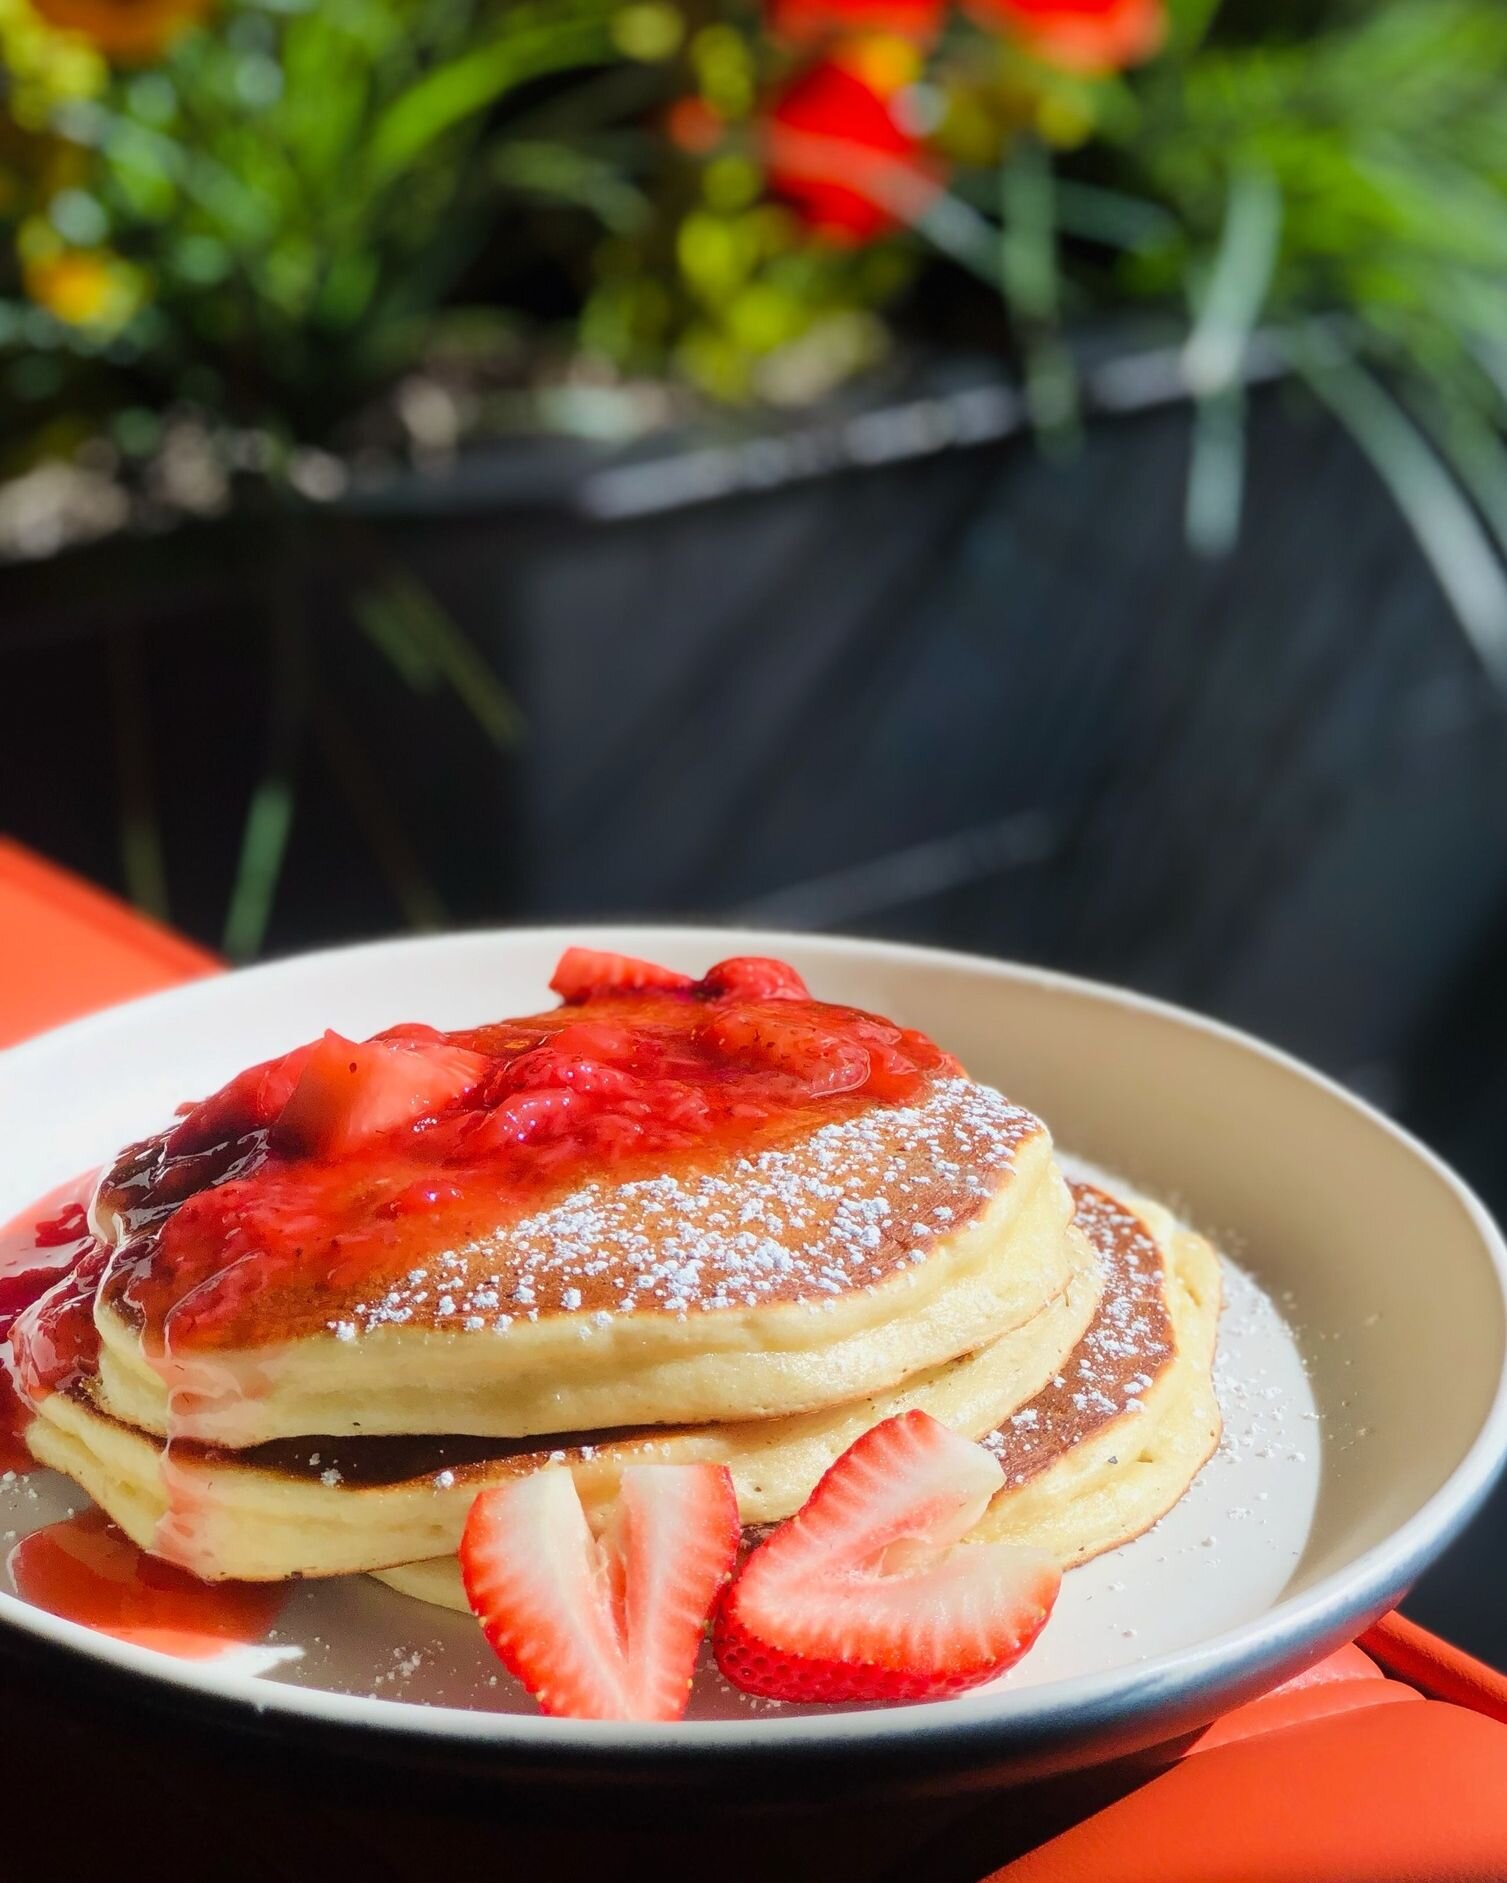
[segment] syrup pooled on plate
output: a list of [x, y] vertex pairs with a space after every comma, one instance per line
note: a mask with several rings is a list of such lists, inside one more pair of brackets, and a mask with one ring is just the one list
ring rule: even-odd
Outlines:
[[[482, 1239], [607, 1171], [622, 1182], [766, 1149], [827, 1123], [914, 1098], [929, 1081], [956, 1071], [955, 1062], [923, 1036], [858, 1010], [814, 1001], [792, 969], [778, 962], [743, 957], [719, 965], [700, 981], [620, 957], [568, 950], [552, 984], [565, 1003], [549, 1013], [448, 1033], [406, 1024], [359, 1044], [332, 1033], [247, 1071], [123, 1157], [106, 1177], [100, 1199], [120, 1228], [104, 1298], [138, 1328], [152, 1360], [254, 1340], [284, 1310], [400, 1277], [428, 1255]], [[62, 1324], [38, 1350], [37, 1387], [74, 1362], [67, 1295], [48, 1305]]]
[[35, 1606], [113, 1637], [184, 1659], [207, 1659], [235, 1646], [261, 1641], [276, 1618], [286, 1594], [282, 1584], [206, 1583], [138, 1548], [98, 1510], [91, 1507], [70, 1518], [31, 1533], [15, 1546], [9, 1557], [9, 1571], [19, 1597]]

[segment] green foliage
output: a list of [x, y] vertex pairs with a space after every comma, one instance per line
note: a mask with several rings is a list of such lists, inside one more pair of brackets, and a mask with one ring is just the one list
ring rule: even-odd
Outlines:
[[[1246, 368], [1252, 346], [1279, 352], [1372, 459], [1493, 673], [1507, 663], [1507, 7], [1499, 0], [1167, 0], [1163, 47], [1130, 71], [1093, 71], [957, 6], [934, 45], [848, 35], [836, 50], [908, 128], [878, 224], [843, 242], [779, 176], [769, 140], [773, 102], [832, 48], [776, 41], [754, 0], [128, 0], [164, 25], [152, 58], [110, 65], [111, 47], [46, 27], [44, 0], [0, 0], [0, 473], [87, 447], [117, 470], [156, 462], [180, 414], [225, 454], [221, 489], [252, 473], [295, 544], [312, 446], [341, 451], [409, 375], [498, 372], [500, 356], [575, 377], [576, 411], [612, 375], [680, 384], [722, 401], [805, 402], [878, 357], [917, 282], [984, 283], [1045, 443], [1069, 447], [1082, 414], [1068, 329], [1081, 316], [1145, 302], [1183, 321], [1182, 379], [1197, 405], [1186, 517], [1190, 542], [1208, 554], [1227, 548], [1240, 524]], [[309, 679], [315, 636], [290, 575], [278, 633], [282, 671], [266, 773], [249, 807], [226, 943], [239, 954], [259, 945], [291, 826], [297, 753], [313, 740], [415, 922], [443, 914], [330, 690]], [[416, 689], [449, 688], [494, 746], [517, 734], [512, 704], [456, 625], [371, 541], [353, 556], [346, 630], [364, 635]], [[141, 900], [164, 905], [146, 755], [122, 745], [122, 855]], [[126, 649], [111, 668], [126, 717], [139, 677]]]
[[[897, 236], [846, 249], [814, 237], [768, 191], [759, 124], [766, 99], [811, 55], [768, 39], [749, 0], [230, 0], [144, 65], [89, 73], [75, 39], [56, 35], [57, 97], [36, 105], [38, 54], [27, 53], [26, 130], [0, 149], [0, 228], [12, 221], [9, 299], [0, 299], [0, 414], [7, 439], [40, 449], [175, 401], [264, 432], [276, 445], [337, 439], [347, 417], [433, 351], [456, 305], [477, 300], [525, 325], [573, 318], [575, 345], [629, 373], [682, 376], [725, 398], [806, 396], [875, 355], [884, 312], [930, 262], [960, 264], [1001, 291], [1038, 416], [1048, 431], [1070, 421], [1074, 394], [1060, 324], [1095, 303], [1182, 301], [1194, 329], [1188, 359], [1193, 388], [1212, 399], [1256, 325], [1339, 314], [1370, 359], [1431, 377], [1454, 440], [1496, 400], [1507, 239], [1507, 11], [1494, 0], [1171, 1], [1161, 56], [1125, 75], [1073, 72], [959, 18], [922, 72], [933, 146], [949, 177]], [[664, 135], [674, 101], [701, 111], [708, 133], [689, 140]], [[541, 271], [557, 284], [539, 308], [526, 287]], [[0, 43], [7, 27], [28, 0], [0, 0]]]
[[1187, 357], [1194, 391], [1217, 394], [1233, 375], [1205, 370], [1211, 353], [1232, 356], [1257, 323], [1283, 328], [1294, 363], [1374, 461], [1437, 567], [1460, 618], [1497, 668], [1507, 627], [1507, 587], [1462, 491], [1472, 494], [1500, 544], [1507, 546], [1501, 435], [1507, 333], [1507, 11], [1488, 0], [1392, 0], [1392, 4], [1354, 9], [1316, 35], [1244, 46], [1209, 46], [1182, 70], [1148, 74], [1143, 112], [1119, 152], [1147, 195], [1175, 213], [1163, 236], [1126, 257], [1116, 279], [1126, 294], [1189, 297], [1197, 314]]
[[619, 61], [612, 0], [542, 0], [500, 7], [455, 0], [237, 0], [150, 69], [121, 72], [95, 96], [61, 100], [46, 127], [55, 148], [79, 158], [80, 185], [59, 192], [22, 233], [45, 266], [48, 242], [88, 254], [105, 251], [136, 286], [136, 306], [124, 321], [73, 319], [10, 306], [18, 354], [63, 356], [77, 375], [57, 383], [68, 397], [152, 403], [181, 398], [286, 439], [317, 436], [415, 360], [514, 187], [579, 196], [582, 182], [568, 146], [552, 175], [549, 144], [533, 145], [530, 177], [510, 173], [499, 108], [560, 72], [578, 73]]

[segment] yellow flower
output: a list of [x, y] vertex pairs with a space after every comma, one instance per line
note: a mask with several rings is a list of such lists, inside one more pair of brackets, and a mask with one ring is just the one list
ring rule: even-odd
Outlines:
[[913, 41], [898, 35], [877, 33], [839, 41], [833, 56], [882, 98], [889, 99], [918, 79], [924, 66], [924, 56]]
[[185, 29], [202, 19], [212, 8], [213, 0], [29, 0], [34, 11], [54, 29], [86, 38], [105, 58], [122, 63], [148, 63], [158, 58]]
[[138, 273], [109, 250], [59, 247], [45, 253], [28, 255], [23, 244], [22, 281], [28, 298], [66, 325], [109, 332], [124, 324], [141, 300], [141, 285]]
[[45, 23], [27, 0], [0, 0], [0, 66], [7, 79], [5, 109], [0, 115], [0, 126], [8, 116], [13, 126], [32, 131], [42, 131], [59, 101], [96, 95], [107, 82], [108, 68], [97, 51], [80, 38], [56, 32]]
[[612, 19], [612, 32], [615, 43], [628, 57], [647, 62], [667, 60], [679, 49], [684, 33], [684, 22], [676, 9], [660, 0], [644, 0], [640, 3], [624, 6]]

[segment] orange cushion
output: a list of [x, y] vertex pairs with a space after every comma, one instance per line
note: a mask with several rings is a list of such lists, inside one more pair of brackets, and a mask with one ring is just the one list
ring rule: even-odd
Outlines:
[[994, 1883], [1277, 1883], [1470, 1883], [1507, 1877], [1507, 1728], [1455, 1705], [1421, 1700], [1411, 1705], [1378, 1704], [1224, 1744], [1189, 1759], [996, 1873]]
[[214, 957], [8, 840], [0, 838], [0, 1047], [94, 1010], [212, 972], [218, 965]]

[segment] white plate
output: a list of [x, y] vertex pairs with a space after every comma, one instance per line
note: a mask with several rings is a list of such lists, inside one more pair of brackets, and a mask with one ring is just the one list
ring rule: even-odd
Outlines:
[[[1317, 1658], [1392, 1604], [1481, 1502], [1507, 1447], [1507, 1251], [1479, 1204], [1439, 1162], [1361, 1102], [1261, 1044], [1169, 1007], [1065, 977], [891, 944], [729, 931], [617, 927], [589, 938], [694, 971], [732, 952], [777, 953], [795, 962], [819, 995], [883, 1011], [933, 1034], [981, 1077], [1044, 1114], [1063, 1149], [1168, 1200], [1230, 1254], [1218, 1374], [1226, 1440], [1184, 1502], [1148, 1536], [1071, 1575], [1042, 1643], [1005, 1681], [958, 1701], [903, 1709], [779, 1711], [742, 1700], [706, 1674], [686, 1724], [628, 1727], [541, 1719], [490, 1659], [468, 1619], [423, 1608], [362, 1578], [299, 1589], [269, 1646], [183, 1663], [100, 1636], [22, 1603], [0, 1582], [0, 1624], [230, 1718], [329, 1733], [365, 1751], [548, 1784], [664, 1783], [746, 1791], [755, 1760], [764, 1796], [843, 1781], [954, 1783], [1077, 1765], [1174, 1736]], [[547, 1005], [546, 978], [576, 928], [406, 941], [316, 955], [194, 985], [93, 1017], [0, 1056], [1, 1221], [251, 1062], [331, 1025], [357, 1036], [404, 1018], [455, 1026]], [[62, 1480], [40, 1475], [0, 1489], [0, 1541], [51, 1519], [81, 1501]]]

